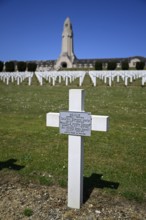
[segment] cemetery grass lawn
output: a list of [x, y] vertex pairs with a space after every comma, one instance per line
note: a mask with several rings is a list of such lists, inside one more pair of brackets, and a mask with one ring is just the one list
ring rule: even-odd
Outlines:
[[[110, 129], [107, 133], [101, 132], [92, 132], [91, 137], [84, 137], [84, 167], [85, 185], [92, 188], [98, 188], [105, 193], [111, 193], [119, 196], [123, 196], [131, 200], [136, 200], [140, 202], [146, 201], [146, 87], [141, 88], [139, 80], [125, 88], [123, 84], [114, 84], [111, 88], [99, 81], [97, 87], [93, 87], [88, 77], [86, 77], [82, 88], [86, 89], [85, 108], [86, 111], [98, 115], [108, 115], [110, 118]], [[41, 184], [50, 185], [59, 185], [63, 187], [67, 187], [67, 174], [68, 150], [67, 135], [60, 135], [58, 128], [50, 128], [45, 125], [47, 112], [58, 112], [62, 110], [68, 110], [68, 95], [69, 89], [74, 88], [79, 89], [77, 80], [71, 85], [67, 86], [63, 85], [57, 85], [54, 87], [47, 84], [41, 86], [34, 80], [32, 86], [28, 86], [25, 81], [19, 86], [11, 83], [8, 87], [0, 81], [0, 166], [1, 178], [3, 173], [18, 173], [28, 180], [34, 181]]]

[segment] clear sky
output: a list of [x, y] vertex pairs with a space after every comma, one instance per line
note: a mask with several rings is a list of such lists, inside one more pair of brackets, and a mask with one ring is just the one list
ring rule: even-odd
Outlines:
[[0, 0], [0, 60], [4, 61], [15, 60], [48, 60], [57, 59], [61, 51], [62, 33], [64, 20], [69, 16], [72, 23], [74, 35], [74, 52], [78, 59], [87, 58], [119, 58], [133, 56], [142, 56], [146, 57], [146, 0]]

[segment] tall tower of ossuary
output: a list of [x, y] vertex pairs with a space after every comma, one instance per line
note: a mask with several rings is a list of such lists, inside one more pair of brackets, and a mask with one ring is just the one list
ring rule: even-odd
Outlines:
[[72, 68], [73, 66], [73, 64], [75, 57], [73, 45], [73, 34], [72, 25], [70, 21], [70, 19], [71, 18], [67, 17], [64, 23], [62, 37], [62, 48], [61, 53], [56, 63], [56, 68], [62, 67], [63, 68]]

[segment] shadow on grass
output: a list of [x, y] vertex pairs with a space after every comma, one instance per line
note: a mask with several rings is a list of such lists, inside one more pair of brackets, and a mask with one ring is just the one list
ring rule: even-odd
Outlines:
[[15, 164], [17, 161], [16, 159], [9, 159], [9, 160], [1, 162], [0, 160], [0, 170], [4, 169], [5, 168], [13, 170], [17, 170], [17, 171], [22, 169], [26, 166], [23, 166]]
[[102, 180], [102, 176], [104, 175], [100, 174], [93, 173], [90, 177], [84, 177], [84, 193], [83, 197], [84, 203], [88, 200], [94, 188], [105, 188], [116, 189], [114, 190], [118, 189], [119, 185], [119, 183], [115, 182], [108, 181]]

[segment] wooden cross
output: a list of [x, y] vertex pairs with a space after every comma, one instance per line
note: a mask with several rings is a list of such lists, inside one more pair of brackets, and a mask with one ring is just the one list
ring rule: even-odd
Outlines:
[[[72, 135], [72, 134], [68, 136], [68, 207], [73, 208], [80, 209], [81, 205], [83, 202], [83, 169], [84, 153], [83, 136], [79, 135]], [[69, 111], [68, 113], [72, 112], [77, 113], [84, 113], [84, 103], [85, 91], [82, 89], [70, 89], [69, 92]], [[91, 129], [93, 131], [102, 131], [106, 132], [108, 130], [109, 124], [109, 116], [91, 115]], [[56, 127], [60, 127], [60, 117], [61, 113], [55, 113], [49, 112], [51, 113], [47, 113], [46, 124], [46, 126]], [[86, 125], [86, 127], [90, 127], [90, 126]]]

